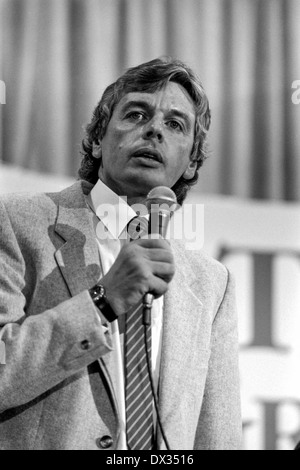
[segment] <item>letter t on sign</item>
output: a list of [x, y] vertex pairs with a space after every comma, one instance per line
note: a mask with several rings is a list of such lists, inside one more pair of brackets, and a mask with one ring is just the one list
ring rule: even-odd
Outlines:
[[275, 344], [274, 333], [274, 312], [273, 297], [274, 287], [273, 282], [274, 262], [276, 258], [282, 252], [257, 252], [250, 249], [222, 247], [220, 251], [219, 260], [222, 261], [226, 258], [233, 257], [242, 253], [247, 255], [251, 258], [253, 267], [252, 274], [252, 282], [254, 287], [253, 310], [253, 338], [250, 344], [244, 345], [243, 348], [263, 347], [283, 352], [290, 349], [286, 346]]

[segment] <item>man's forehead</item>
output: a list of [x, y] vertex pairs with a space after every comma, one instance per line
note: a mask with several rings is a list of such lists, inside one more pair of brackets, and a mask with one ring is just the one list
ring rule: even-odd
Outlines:
[[177, 108], [178, 107], [185, 108], [186, 111], [190, 110], [194, 114], [195, 107], [192, 99], [186, 89], [179, 84], [174, 82], [170, 82], [163, 87], [153, 92], [143, 91], [135, 91], [126, 93], [121, 99], [116, 107], [124, 108], [131, 104], [135, 104], [139, 102], [142, 104], [143, 102], [150, 105], [156, 101], [159, 96], [165, 103], [166, 99], [169, 104]]

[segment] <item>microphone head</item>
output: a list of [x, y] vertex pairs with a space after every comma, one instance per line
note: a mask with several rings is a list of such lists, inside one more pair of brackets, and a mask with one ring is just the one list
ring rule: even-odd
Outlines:
[[161, 205], [163, 204], [168, 206], [172, 208], [172, 212], [176, 210], [179, 206], [177, 203], [177, 199], [175, 194], [170, 188], [163, 186], [158, 186], [151, 189], [147, 196], [146, 203], [148, 210], [151, 210], [151, 205], [156, 204]]
[[158, 234], [164, 238], [166, 237], [167, 230], [170, 218], [171, 218], [176, 210], [180, 207], [177, 203], [177, 199], [175, 194], [170, 188], [162, 186], [158, 186], [150, 190], [147, 196], [146, 205], [150, 215], [150, 233], [154, 234]]

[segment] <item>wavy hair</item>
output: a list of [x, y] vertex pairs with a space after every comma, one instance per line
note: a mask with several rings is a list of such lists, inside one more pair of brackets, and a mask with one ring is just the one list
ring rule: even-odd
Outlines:
[[102, 160], [93, 156], [93, 144], [99, 145], [105, 133], [116, 106], [125, 94], [132, 92], [142, 92], [153, 93], [161, 89], [170, 81], [181, 85], [188, 93], [194, 103], [195, 117], [194, 141], [190, 159], [198, 163], [194, 177], [188, 181], [182, 175], [171, 189], [175, 192], [179, 204], [183, 203], [188, 190], [197, 182], [199, 175], [199, 170], [207, 157], [206, 138], [211, 123], [211, 116], [208, 99], [201, 83], [192, 70], [182, 62], [165, 56], [128, 69], [118, 80], [107, 87], [93, 113], [91, 121], [86, 127], [84, 139], [82, 141], [82, 156], [81, 166], [78, 173], [80, 179], [84, 179], [94, 184], [98, 181], [98, 172]]

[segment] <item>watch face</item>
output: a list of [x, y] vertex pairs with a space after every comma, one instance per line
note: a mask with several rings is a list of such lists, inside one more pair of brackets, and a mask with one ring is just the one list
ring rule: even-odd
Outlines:
[[91, 296], [94, 303], [97, 307], [101, 311], [108, 321], [112, 322], [113, 321], [118, 318], [117, 317], [117, 316], [107, 301], [106, 296], [106, 291], [104, 286], [98, 284], [98, 285], [95, 286], [89, 291]]
[[105, 290], [104, 286], [100, 285], [97, 286], [98, 295], [102, 297], [105, 297]]
[[106, 292], [104, 286], [100, 285], [96, 285], [89, 291], [91, 296], [92, 296], [93, 300], [98, 300], [107, 298], [106, 297]]

